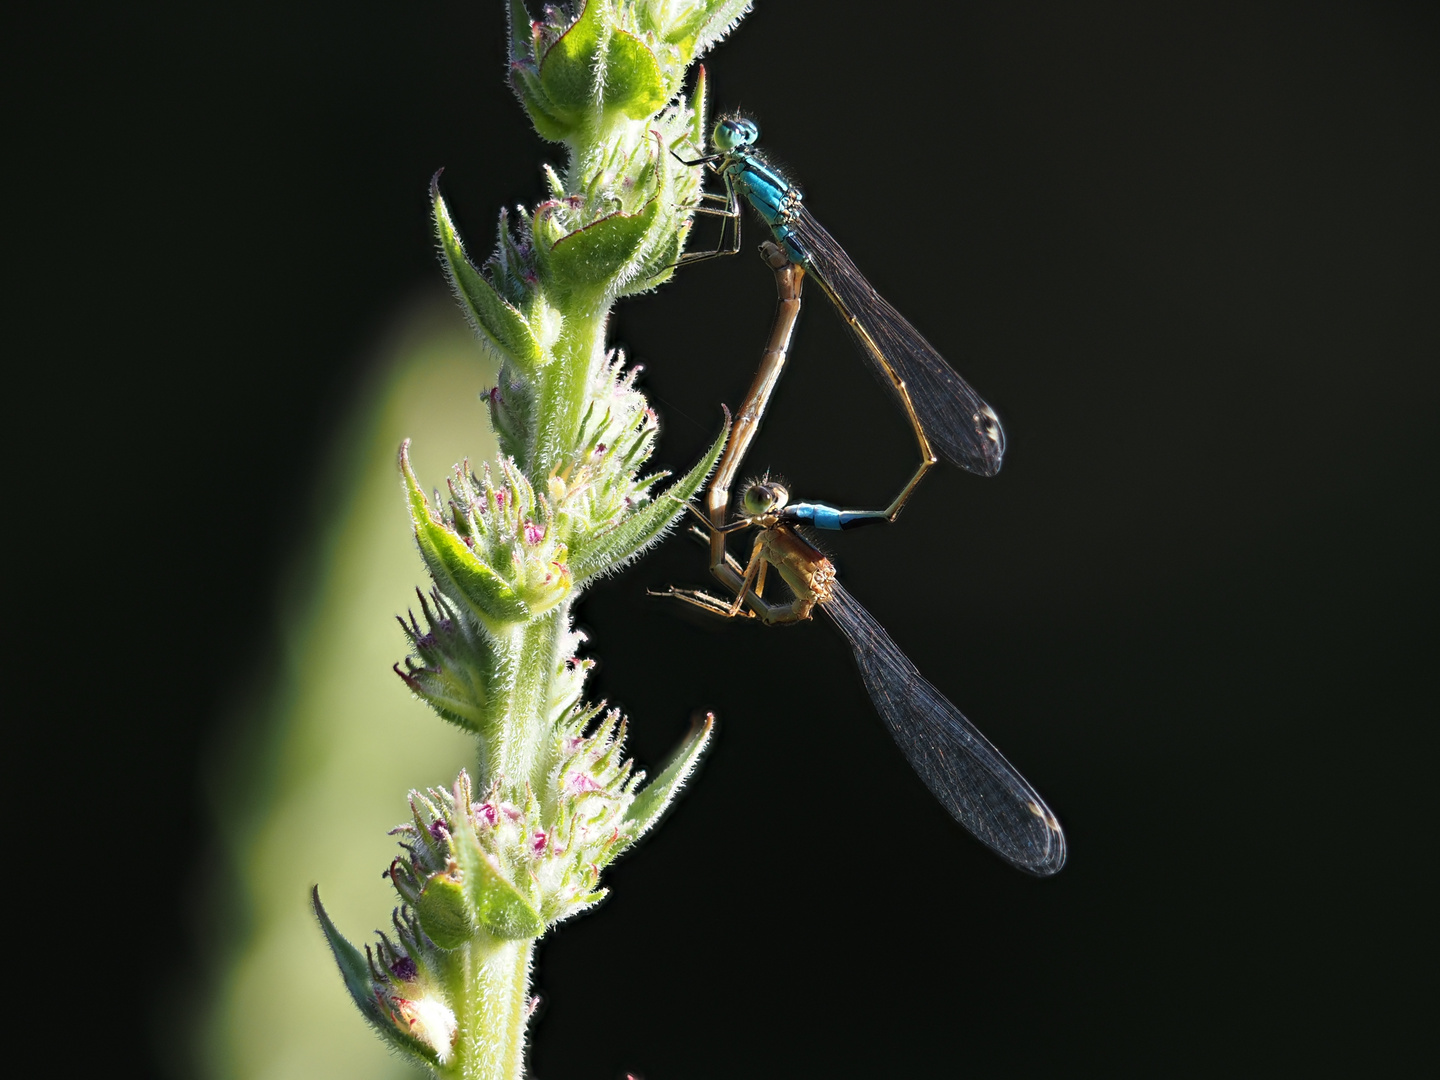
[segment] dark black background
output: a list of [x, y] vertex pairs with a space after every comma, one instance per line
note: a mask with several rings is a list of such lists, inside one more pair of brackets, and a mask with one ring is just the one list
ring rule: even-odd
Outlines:
[[[788, 630], [712, 624], [644, 598], [646, 585], [704, 582], [702, 556], [681, 540], [595, 590], [580, 610], [601, 663], [594, 689], [632, 714], [637, 757], [658, 762], [696, 706], [717, 711], [721, 734], [697, 784], [664, 829], [610, 874], [613, 898], [541, 947], [533, 1065], [542, 1077], [1057, 1073], [1091, 1065], [1151, 1074], [1285, 1066], [1335, 1073], [1416, 1062], [1433, 985], [1431, 783], [1435, 717], [1437, 244], [1437, 22], [1419, 6], [1356, 3], [848, 5], [769, 0], [708, 60], [718, 107], [744, 106], [853, 258], [998, 408], [1011, 439], [1004, 473], [986, 482], [949, 470], [929, 478], [900, 524], [830, 544], [848, 587], [1046, 795], [1071, 836], [1071, 864], [1043, 883], [1008, 870], [955, 827], [911, 776], [872, 715], [844, 645], [824, 622]], [[497, 206], [539, 198], [540, 145], [504, 85], [503, 20], [498, 3], [53, 7], [50, 26], [10, 26], [11, 180], [12, 520], [23, 549], [10, 618], [31, 658], [12, 720], [42, 748], [41, 787], [67, 795], [44, 819], [68, 861], [44, 872], [104, 892], [62, 890], [61, 938], [85, 948], [123, 941], [105, 978], [130, 1004], [81, 1028], [105, 1061], [159, 1071], [149, 1039], [174, 1028], [151, 1012], [199, 961], [194, 939], [169, 926], [203, 864], [209, 829], [194, 776], [228, 700], [267, 667], [266, 613], [324, 444], [358, 383], [369, 344], [399, 304], [438, 283], [423, 193], [441, 164], [453, 208], [482, 251]], [[743, 257], [692, 269], [657, 296], [623, 303], [615, 323], [665, 417], [664, 464], [689, 463], [747, 384], [770, 318], [774, 288], [748, 245]], [[753, 457], [811, 497], [882, 503], [911, 465], [906, 433], [813, 289], [790, 371]], [[51, 953], [68, 1017], [88, 1010], [97, 976]], [[117, 894], [132, 918], [108, 922]]]

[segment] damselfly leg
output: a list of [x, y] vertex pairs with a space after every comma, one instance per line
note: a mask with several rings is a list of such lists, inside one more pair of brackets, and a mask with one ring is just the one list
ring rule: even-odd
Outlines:
[[[759, 247], [762, 258], [774, 272], [777, 290], [777, 307], [771, 333], [753, 382], [736, 415], [729, 443], [706, 492], [706, 506], [711, 526], [711, 570], [719, 576], [726, 552], [723, 528], [727, 522], [732, 485], [768, 407], [789, 355], [793, 333], [802, 303], [804, 268], [791, 260], [780, 246], [768, 240]], [[924, 475], [937, 461], [903, 383], [891, 374], [897, 395], [905, 406], [922, 461], [897, 496], [882, 510], [843, 510], [823, 504], [797, 504], [790, 510], [797, 523], [825, 530], [847, 530], [869, 523], [894, 522]]]
[[[690, 213], [717, 217], [721, 219], [720, 235], [714, 249], [704, 251], [683, 253], [674, 265], [685, 266], [712, 259], [737, 255], [741, 249], [743, 217], [740, 207], [739, 198], [732, 184], [726, 182], [726, 195], [701, 191], [699, 203], [686, 207]], [[727, 232], [731, 240], [726, 244]]]

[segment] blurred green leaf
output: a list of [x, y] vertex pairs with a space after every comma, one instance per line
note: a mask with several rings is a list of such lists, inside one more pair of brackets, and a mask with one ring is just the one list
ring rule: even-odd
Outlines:
[[396, 492], [395, 447], [406, 434], [424, 433], [411, 450], [412, 466], [421, 478], [442, 477], [451, 462], [495, 453], [479, 392], [494, 382], [494, 371], [449, 296], [437, 287], [427, 302], [400, 314], [375, 343], [377, 363], [363, 379], [316, 476], [297, 484], [305, 504], [316, 508], [310, 529], [296, 532], [290, 566], [274, 590], [272, 636], [263, 654], [274, 659], [251, 687], [236, 687], [226, 727], [230, 735], [210, 760], [205, 782], [227, 871], [206, 918], [217, 986], [197, 1035], [197, 1075], [214, 1080], [338, 1076], [351, 1080], [415, 1080], [429, 1073], [372, 1036], [348, 993], [337, 993], [331, 947], [317, 929], [307, 893], [316, 879], [326, 884], [329, 914], [345, 925], [369, 928], [388, 924], [395, 896], [377, 877], [396, 850], [387, 830], [410, 815], [402, 796], [474, 761], [474, 736], [443, 723], [389, 669], [405, 648], [404, 638], [385, 612], [403, 610], [424, 574]]

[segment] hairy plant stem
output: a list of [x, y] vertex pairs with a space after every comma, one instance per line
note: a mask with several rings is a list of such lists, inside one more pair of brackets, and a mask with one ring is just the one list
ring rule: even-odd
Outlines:
[[[510, 0], [510, 82], [544, 139], [567, 148], [564, 180], [547, 168], [549, 199], [513, 217], [502, 212], [494, 255], [478, 264], [469, 253], [434, 177], [430, 194], [445, 271], [483, 346], [499, 359], [499, 383], [486, 400], [501, 451], [494, 463], [462, 463], [430, 499], [401, 447], [399, 462], [418, 548], [434, 586], [400, 624], [411, 651], [395, 673], [444, 718], [478, 737], [476, 775], [462, 770], [452, 786], [410, 792], [410, 820], [396, 829], [402, 851], [385, 873], [401, 898], [390, 927], [362, 951], [342, 936], [313, 891], [313, 907], [354, 1003], [390, 1044], [445, 1078], [515, 1080], [523, 1077], [533, 944], [550, 928], [602, 901], [601, 871], [658, 822], [708, 744], [714, 717], [697, 718], [669, 760], [649, 777], [624, 756], [625, 717], [583, 701], [587, 662], [574, 661], [573, 603], [590, 581], [627, 564], [671, 528], [722, 454], [726, 430], [686, 473], [658, 489], [663, 474], [644, 473], [660, 428], [621, 352], [605, 349], [609, 310], [618, 299], [651, 290], [669, 278], [681, 256], [701, 178], [670, 151], [705, 152], [704, 74], [686, 92], [685, 67], [729, 30], [748, 7], [747, 0], [606, 0], [548, 5], [536, 22], [520, 0]], [[597, 982], [594, 1008], [613, 1008]]]
[[569, 624], [570, 604], [566, 603], [546, 614], [518, 628], [497, 646], [501, 649], [506, 669], [514, 672], [507, 715], [498, 726], [500, 737], [498, 744], [483, 755], [478, 774], [485, 783], [498, 775], [519, 788], [528, 782], [538, 788], [539, 774], [548, 764], [537, 760], [554, 705], [553, 680], [562, 660], [559, 650], [565, 627]]
[[539, 410], [536, 453], [529, 470], [533, 478], [547, 476], [558, 464], [560, 459], [573, 449], [588, 400], [587, 390], [598, 367], [605, 355], [604, 338], [609, 309], [602, 307], [584, 316], [572, 316], [555, 349], [557, 359], [541, 371], [538, 381]]
[[[551, 762], [540, 760], [557, 706], [553, 683], [565, 659], [559, 651], [572, 617], [570, 601], [523, 625], [496, 643], [503, 669], [514, 674], [498, 746], [481, 749], [478, 776], [484, 785], [497, 776], [518, 787], [528, 783], [536, 791]], [[485, 935], [490, 940], [471, 944], [466, 965], [465, 1010], [457, 1012], [458, 1038], [470, 1051], [458, 1055], [466, 1080], [498, 1080], [522, 1077], [534, 941], [507, 941]], [[573, 319], [556, 350], [557, 356], [538, 381], [538, 445], [529, 472], [536, 479], [549, 475], [572, 448], [578, 435], [593, 372], [603, 359], [607, 310], [603, 308], [587, 319]]]
[[464, 962], [455, 966], [459, 984], [453, 988], [454, 1000], [461, 1004], [457, 1011], [458, 1043], [454, 1067], [439, 1069], [440, 1076], [468, 1080], [520, 1080], [525, 1076], [524, 1059], [526, 1023], [530, 1009], [529, 982], [535, 942], [506, 940], [482, 933], [464, 947]]

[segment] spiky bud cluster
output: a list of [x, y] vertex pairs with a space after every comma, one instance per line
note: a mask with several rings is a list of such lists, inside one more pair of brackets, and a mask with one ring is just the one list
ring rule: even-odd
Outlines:
[[[417, 914], [420, 925], [439, 949], [454, 949], [468, 941], [479, 925], [499, 936], [529, 936], [598, 902], [606, 893], [599, 885], [599, 873], [654, 823], [662, 789], [637, 802], [644, 776], [622, 753], [627, 726], [617, 711], [606, 712], [592, 733], [585, 731], [602, 709], [578, 709], [558, 730], [546, 756], [553, 762], [540, 791], [524, 785], [518, 802], [509, 802], [503, 778], [496, 777], [482, 797], [475, 798], [469, 775], [462, 771], [453, 789], [411, 793], [412, 820], [394, 829], [405, 852], [387, 872], [403, 903]], [[662, 788], [672, 789], [690, 768], [709, 729], [709, 718], [694, 728], [675, 766], [662, 777]]]
[[[649, 490], [667, 474], [638, 475], [651, 454], [658, 429], [657, 420], [633, 385], [636, 369], [624, 370], [622, 355], [611, 352], [593, 375], [576, 438], [558, 455], [540, 486], [524, 474], [515, 455], [503, 455], [477, 472], [466, 462], [456, 466], [448, 482], [448, 499], [436, 492], [433, 503], [426, 497], [408, 462], [408, 441], [401, 447], [400, 462], [420, 551], [437, 586], [454, 605], [494, 635], [543, 614], [570, 598], [576, 588], [592, 577], [621, 567], [666, 531], [714, 464], [724, 440], [723, 432], [705, 459], [657, 498]], [[519, 424], [501, 391], [491, 392], [490, 405], [497, 432]]]
[[[558, 457], [538, 498], [560, 542], [577, 553], [574, 561], [579, 582], [583, 582], [599, 569], [621, 565], [636, 553], [627, 549], [628, 541], [612, 544], [620, 530], [631, 532], [647, 512], [668, 516], [676, 510], [674, 491], [664, 494], [657, 508], [650, 489], [668, 474], [638, 475], [653, 452], [659, 429], [657, 417], [635, 385], [640, 367], [625, 368], [623, 352], [612, 350], [594, 373], [573, 447]], [[507, 391], [498, 387], [488, 395], [492, 425], [503, 446], [520, 444], [525, 415], [513, 408]], [[475, 493], [455, 490], [452, 485], [452, 515], [475, 513]]]
[[453, 788], [410, 792], [411, 820], [395, 828], [403, 852], [385, 872], [402, 900], [392, 915], [392, 933], [377, 931], [378, 942], [360, 953], [336, 931], [315, 892], [313, 904], [357, 1003], [388, 1040], [438, 1066], [449, 1064], [457, 1031], [456, 978], [463, 975], [469, 950], [486, 941], [523, 941], [604, 899], [599, 872], [657, 823], [707, 744], [714, 719], [699, 721], [662, 773], [642, 789], [644, 774], [622, 755], [626, 726], [617, 710], [574, 708], [545, 749], [546, 773], [538, 791], [528, 783], [519, 789], [519, 802], [506, 798], [516, 790], [497, 775], [481, 798], [476, 799], [468, 773], [462, 770]]

